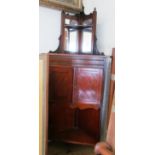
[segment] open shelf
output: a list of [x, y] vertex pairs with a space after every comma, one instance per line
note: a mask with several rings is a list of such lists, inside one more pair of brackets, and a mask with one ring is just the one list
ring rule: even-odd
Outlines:
[[57, 134], [57, 136], [55, 136], [56, 139], [61, 141], [75, 144], [91, 145], [95, 145], [98, 141], [98, 140], [89, 135], [84, 131], [81, 129], [76, 128], [72, 129], [69, 129], [64, 131]]
[[66, 29], [67, 28], [74, 29], [80, 29], [91, 28], [93, 26], [91, 25], [71, 25], [65, 24]]

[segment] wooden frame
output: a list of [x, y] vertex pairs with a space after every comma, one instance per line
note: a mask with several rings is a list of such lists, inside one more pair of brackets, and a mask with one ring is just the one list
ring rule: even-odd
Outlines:
[[[61, 34], [59, 38], [59, 44], [58, 48], [54, 51], [49, 51], [50, 53], [52, 52], [59, 53], [82, 54], [91, 54], [98, 55], [100, 54], [97, 48], [96, 43], [97, 39], [96, 38], [96, 22], [97, 14], [96, 7], [92, 13], [86, 15], [83, 10], [82, 12], [75, 14], [69, 14], [68, 12], [62, 11], [61, 16]], [[65, 31], [66, 27], [67, 29], [71, 29], [70, 28], [78, 31], [77, 46], [77, 51], [75, 52], [70, 51], [72, 50], [66, 50], [65, 47], [65, 39], [66, 35]], [[83, 43], [82, 33], [85, 28], [86, 28], [89, 27], [93, 30], [91, 30], [91, 34], [92, 36], [90, 42], [91, 40], [91, 47], [90, 51], [85, 51], [87, 52], [82, 51], [82, 41]], [[76, 24], [67, 24], [66, 25], [65, 20], [73, 20], [77, 22], [77, 26]], [[92, 20], [92, 24], [83, 25], [83, 22], [87, 20]]]
[[53, 8], [66, 11], [71, 12], [81, 12], [82, 10], [82, 0], [39, 0], [39, 4], [42, 6]]

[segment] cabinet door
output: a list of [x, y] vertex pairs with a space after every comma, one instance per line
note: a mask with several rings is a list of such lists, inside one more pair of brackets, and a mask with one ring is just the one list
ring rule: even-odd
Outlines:
[[49, 87], [49, 130], [50, 136], [52, 139], [58, 136], [60, 132], [62, 132], [65, 130], [72, 128], [74, 125], [74, 113], [75, 109], [71, 109], [70, 106], [70, 105], [72, 102], [73, 82], [73, 69], [70, 67], [52, 67], [54, 66], [50, 67]]
[[49, 92], [49, 98], [50, 102], [62, 103], [67, 103], [67, 104], [72, 102], [72, 98], [73, 84], [73, 69], [68, 67], [50, 67], [50, 71]]
[[79, 106], [77, 107], [82, 108], [92, 107], [96, 108], [100, 106], [102, 94], [103, 80], [103, 71], [102, 69], [94, 68], [77, 68], [75, 69], [74, 82], [74, 102], [75, 106]]

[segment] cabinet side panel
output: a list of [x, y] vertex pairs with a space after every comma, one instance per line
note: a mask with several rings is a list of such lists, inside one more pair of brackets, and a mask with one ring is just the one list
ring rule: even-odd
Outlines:
[[49, 71], [48, 73], [49, 59], [48, 54], [40, 54], [39, 57], [39, 155], [47, 155], [47, 151], [48, 147], [47, 148], [48, 138], [48, 79]]

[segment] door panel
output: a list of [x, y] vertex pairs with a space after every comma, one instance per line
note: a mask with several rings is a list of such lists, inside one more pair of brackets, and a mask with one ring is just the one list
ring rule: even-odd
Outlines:
[[73, 83], [73, 69], [70, 67], [64, 67], [60, 66], [62, 67], [50, 67], [50, 71], [49, 86], [49, 110], [49, 128], [50, 138], [58, 137], [57, 136], [58, 134], [63, 131], [74, 127], [74, 113], [75, 109], [71, 109], [70, 106], [70, 105], [72, 102]]
[[73, 82], [73, 70], [72, 68], [62, 67], [51, 67], [50, 70], [50, 77], [49, 86], [50, 90], [49, 95], [49, 100], [53, 102], [56, 102], [56, 104], [58, 103], [62, 103], [66, 102], [67, 104], [72, 102], [72, 98]]
[[103, 71], [102, 69], [90, 68], [76, 68], [75, 73], [75, 80], [74, 85], [75, 83], [74, 90], [74, 104], [80, 105], [84, 104], [93, 105], [99, 105], [101, 101], [101, 96], [102, 96], [101, 92], [102, 88], [103, 75]]

